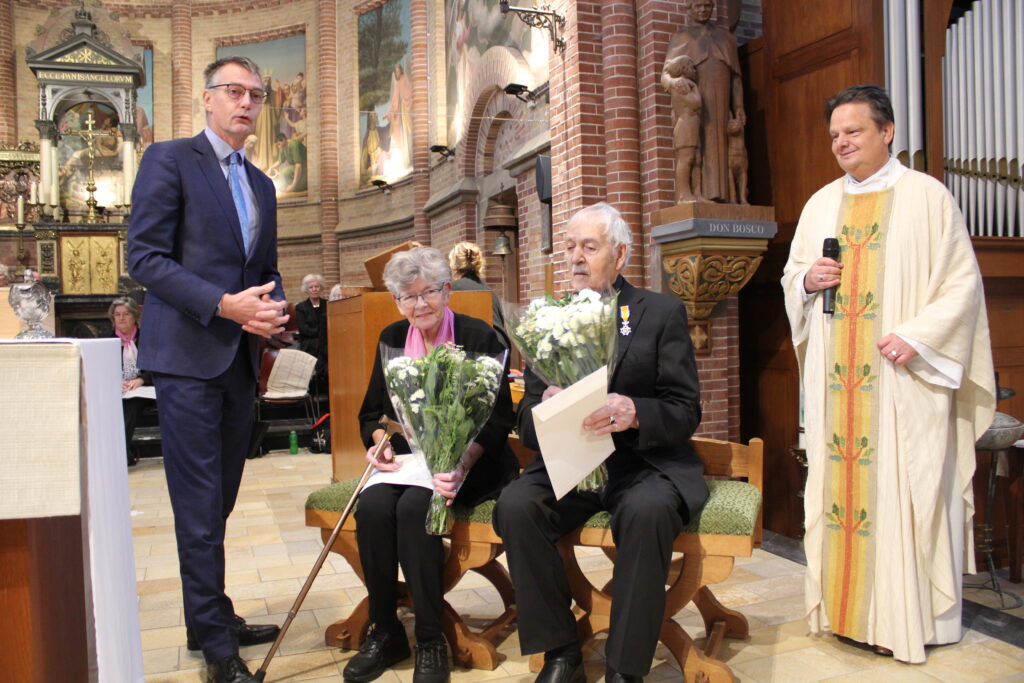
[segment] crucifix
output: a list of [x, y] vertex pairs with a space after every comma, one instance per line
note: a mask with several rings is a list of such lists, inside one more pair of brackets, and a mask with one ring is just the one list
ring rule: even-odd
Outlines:
[[96, 139], [100, 137], [116, 137], [115, 133], [94, 130], [95, 118], [90, 110], [85, 121], [86, 129], [69, 130], [68, 133], [78, 135], [86, 142], [88, 161], [88, 173], [86, 189], [89, 195], [86, 203], [88, 207], [88, 214], [83, 222], [92, 224], [99, 222], [99, 215], [96, 209], [98, 203], [95, 198], [95, 192], [97, 188], [95, 184], [94, 170], [95, 148]]

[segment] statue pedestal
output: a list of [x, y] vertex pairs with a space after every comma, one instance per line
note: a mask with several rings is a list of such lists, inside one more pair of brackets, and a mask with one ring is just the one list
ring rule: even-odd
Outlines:
[[653, 217], [652, 239], [660, 246], [662, 271], [669, 289], [686, 304], [691, 330], [697, 354], [710, 352], [710, 338], [707, 333], [708, 320], [718, 303], [735, 294], [748, 282], [759, 265], [768, 242], [777, 232], [773, 207], [698, 202], [681, 204], [656, 212]]
[[702, 203], [686, 203], [667, 208], [653, 215], [652, 238], [660, 247], [662, 272], [667, 287], [686, 305], [701, 384], [703, 418], [699, 436], [739, 441], [739, 319], [737, 293], [749, 280], [759, 266], [768, 241], [777, 231], [772, 207]]

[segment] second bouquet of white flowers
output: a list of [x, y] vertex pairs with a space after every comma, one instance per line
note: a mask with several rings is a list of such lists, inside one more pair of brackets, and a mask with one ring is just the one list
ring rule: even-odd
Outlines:
[[[615, 356], [617, 333], [617, 291], [603, 295], [588, 288], [556, 299], [550, 295], [533, 301], [523, 309], [510, 308], [506, 314], [510, 336], [536, 375], [549, 384], [565, 388], [605, 366], [611, 378]], [[608, 475], [603, 464], [581, 481], [577, 488], [582, 491], [595, 491], [603, 487]]]
[[[403, 351], [381, 343], [380, 350], [388, 392], [411, 446], [422, 452], [432, 474], [451, 472], [491, 415], [503, 376], [507, 350], [495, 355], [467, 352], [460, 347], [449, 344], [436, 346], [422, 358], [410, 358]], [[427, 532], [436, 535], [450, 533], [453, 521], [446, 499], [435, 491], [431, 498], [426, 521]]]

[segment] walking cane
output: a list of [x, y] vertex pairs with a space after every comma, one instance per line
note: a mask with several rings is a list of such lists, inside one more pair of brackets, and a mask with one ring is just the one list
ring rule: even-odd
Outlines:
[[[332, 532], [299, 593], [296, 598], [278, 635], [261, 666], [254, 676], [257, 681], [264, 681], [269, 664], [275, 655], [299, 609], [323, 565], [341, 530], [358, 496], [375, 469], [373, 463], [369, 463], [364, 471]], [[385, 435], [377, 445], [373, 454], [374, 460], [378, 459], [384, 448], [394, 434], [404, 434], [401, 425], [385, 416], [381, 416], [380, 422], [385, 428]]]

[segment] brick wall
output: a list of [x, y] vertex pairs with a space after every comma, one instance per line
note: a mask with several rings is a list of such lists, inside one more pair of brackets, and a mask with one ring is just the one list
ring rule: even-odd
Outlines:
[[[15, 45], [13, 0], [0, 0], [0, 92], [11, 94], [16, 92]], [[0, 99], [0, 145], [12, 145], [18, 142], [17, 119], [17, 99], [7, 96]]]

